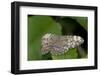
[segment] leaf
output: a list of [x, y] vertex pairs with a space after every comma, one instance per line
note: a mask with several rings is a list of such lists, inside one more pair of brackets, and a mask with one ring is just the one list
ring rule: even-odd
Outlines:
[[51, 53], [49, 51], [49, 53], [42, 55], [42, 60], [52, 60]]
[[79, 23], [80, 23], [82, 27], [86, 30], [88, 29], [87, 24], [88, 26], [88, 17], [70, 17], [74, 19]]
[[42, 36], [46, 34], [47, 33], [51, 33], [59, 35], [61, 34], [61, 27], [54, 21], [53, 20], [51, 17], [47, 16], [28, 16], [28, 60], [41, 60], [42, 59], [41, 50], [41, 40]]
[[84, 52], [85, 49], [80, 46], [78, 47], [78, 51], [80, 58], [87, 58], [87, 55], [85, 51]]
[[53, 60], [56, 59], [76, 59], [78, 55], [77, 52], [77, 48], [72, 48], [74, 49], [69, 49], [68, 52], [65, 53], [60, 55], [56, 55], [54, 56], [55, 55], [52, 56]]

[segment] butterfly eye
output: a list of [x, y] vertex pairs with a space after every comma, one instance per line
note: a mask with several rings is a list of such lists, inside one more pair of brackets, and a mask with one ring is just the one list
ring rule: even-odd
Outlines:
[[43, 36], [42, 41], [42, 50], [41, 50], [43, 55], [44, 54], [45, 54], [49, 52], [53, 55], [59, 55], [63, 54], [69, 50], [69, 49], [74, 48], [80, 45], [84, 42], [84, 39], [82, 37], [78, 36], [59, 36], [52, 34], [47, 34]]

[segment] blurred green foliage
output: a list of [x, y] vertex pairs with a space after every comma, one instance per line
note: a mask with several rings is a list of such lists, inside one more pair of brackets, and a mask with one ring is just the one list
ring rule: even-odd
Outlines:
[[76, 20], [77, 22], [81, 24], [81, 25], [86, 31], [88, 29], [87, 24], [88, 24], [88, 20], [87, 17], [71, 17], [71, 18]]
[[57, 55], [57, 56], [52, 55], [52, 59], [74, 59], [78, 57], [77, 50], [77, 48], [71, 48], [73, 49], [69, 49], [68, 52], [65, 53], [61, 55]]
[[[42, 36], [46, 34], [46, 33], [50, 33], [58, 35], [62, 35], [62, 30], [61, 32], [62, 26], [62, 24], [58, 22], [57, 22], [50, 16], [28, 16], [28, 60], [50, 60], [54, 59], [52, 60], [57, 59], [77, 59], [78, 57], [78, 55], [77, 48], [70, 49], [68, 52], [61, 55], [54, 56], [49, 53], [44, 55], [41, 54], [41, 46], [42, 48], [41, 44], [41, 40]], [[87, 30], [87, 17], [69, 17], [73, 19], [74, 19], [79, 23], [80, 23], [81, 26], [84, 27], [85, 30]], [[66, 23], [65, 25], [67, 26]]]

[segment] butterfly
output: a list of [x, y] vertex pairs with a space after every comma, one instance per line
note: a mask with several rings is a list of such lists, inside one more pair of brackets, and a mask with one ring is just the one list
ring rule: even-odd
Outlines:
[[42, 54], [47, 54], [49, 52], [53, 55], [60, 55], [65, 53], [68, 52], [69, 49], [74, 48], [80, 46], [83, 42], [84, 44], [84, 39], [82, 37], [74, 35], [75, 36], [71, 35], [63, 36], [49, 33], [45, 34], [42, 38], [42, 46], [41, 50]]

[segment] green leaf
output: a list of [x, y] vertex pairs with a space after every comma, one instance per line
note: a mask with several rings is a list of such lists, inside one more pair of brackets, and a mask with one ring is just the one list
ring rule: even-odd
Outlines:
[[70, 17], [74, 19], [79, 23], [80, 23], [82, 27], [86, 30], [88, 29], [87, 24], [88, 26], [88, 17]]
[[77, 50], [77, 48], [71, 48], [73, 49], [69, 49], [68, 52], [65, 53], [60, 55], [52, 55], [53, 60], [56, 59], [76, 59], [78, 55]]
[[42, 55], [42, 60], [52, 60], [51, 53], [49, 51], [49, 53]]
[[49, 16], [28, 16], [28, 60], [41, 60], [42, 59], [41, 50], [41, 39], [43, 35], [47, 33], [51, 33], [59, 35], [61, 34], [61, 27]]

